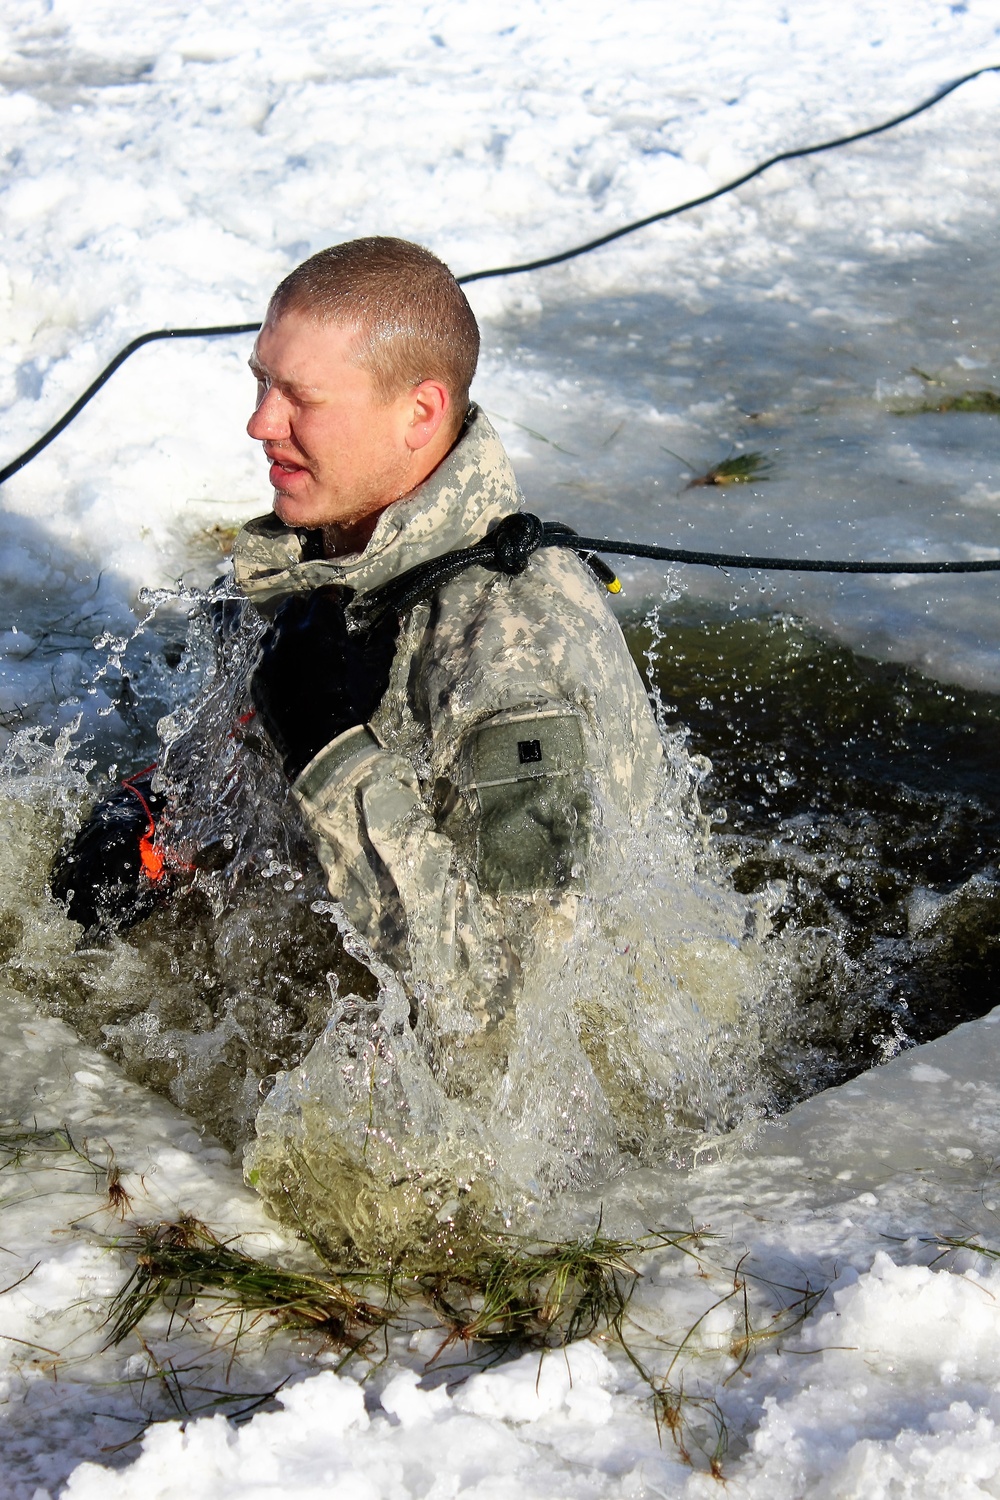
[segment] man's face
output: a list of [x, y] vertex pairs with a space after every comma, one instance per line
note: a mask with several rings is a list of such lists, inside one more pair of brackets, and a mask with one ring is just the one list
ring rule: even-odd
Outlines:
[[370, 374], [349, 360], [354, 333], [338, 325], [324, 324], [293, 309], [263, 323], [249, 364], [258, 381], [257, 407], [246, 428], [251, 437], [261, 441], [269, 461], [275, 513], [286, 525], [310, 528], [334, 525], [348, 528], [382, 509], [408, 491], [411, 451], [404, 437], [413, 411], [408, 392], [388, 405], [376, 398]]

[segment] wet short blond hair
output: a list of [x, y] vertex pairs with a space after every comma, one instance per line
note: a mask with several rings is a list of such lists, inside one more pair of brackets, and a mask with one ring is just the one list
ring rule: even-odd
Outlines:
[[468, 300], [449, 268], [426, 248], [399, 238], [376, 236], [348, 241], [315, 253], [290, 273], [276, 288], [267, 311], [272, 320], [291, 310], [355, 330], [354, 361], [371, 375], [377, 396], [387, 402], [426, 379], [440, 380], [452, 397], [456, 430], [465, 417], [480, 347], [479, 329]]

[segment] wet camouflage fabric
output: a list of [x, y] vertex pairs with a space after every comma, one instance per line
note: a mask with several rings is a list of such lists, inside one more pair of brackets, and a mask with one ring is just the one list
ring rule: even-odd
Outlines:
[[[327, 873], [330, 892], [360, 934], [426, 1004], [436, 1004], [458, 1024], [471, 1011], [495, 1020], [511, 1004], [532, 946], [571, 932], [574, 892], [600, 889], [600, 872], [629, 826], [641, 820], [652, 802], [662, 747], [643, 685], [603, 591], [576, 556], [562, 548], [542, 548], [518, 578], [472, 567], [407, 613], [388, 691], [370, 725], [348, 731], [316, 756], [292, 788]], [[234, 556], [237, 585], [264, 612], [271, 615], [289, 593], [336, 582], [363, 592], [424, 561], [481, 539], [491, 525], [524, 504], [505, 451], [485, 415], [476, 410], [448, 459], [411, 496], [385, 510], [364, 553], [342, 559], [302, 561], [304, 538], [270, 516], [250, 522], [237, 539]]]

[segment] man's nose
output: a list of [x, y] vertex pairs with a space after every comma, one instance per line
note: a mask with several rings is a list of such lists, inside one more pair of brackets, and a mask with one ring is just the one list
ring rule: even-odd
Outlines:
[[263, 394], [247, 424], [248, 435], [254, 440], [267, 441], [279, 441], [288, 437], [290, 432], [287, 408], [279, 390], [272, 386]]

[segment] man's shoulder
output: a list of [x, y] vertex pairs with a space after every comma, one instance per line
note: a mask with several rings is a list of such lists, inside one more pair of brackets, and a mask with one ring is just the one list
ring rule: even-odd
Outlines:
[[532, 621], [537, 630], [559, 634], [575, 627], [587, 632], [597, 626], [618, 628], [608, 600], [607, 591], [579, 556], [562, 546], [542, 545], [533, 553], [525, 570], [516, 576], [489, 574], [479, 584], [484, 610], [498, 616], [509, 614]]

